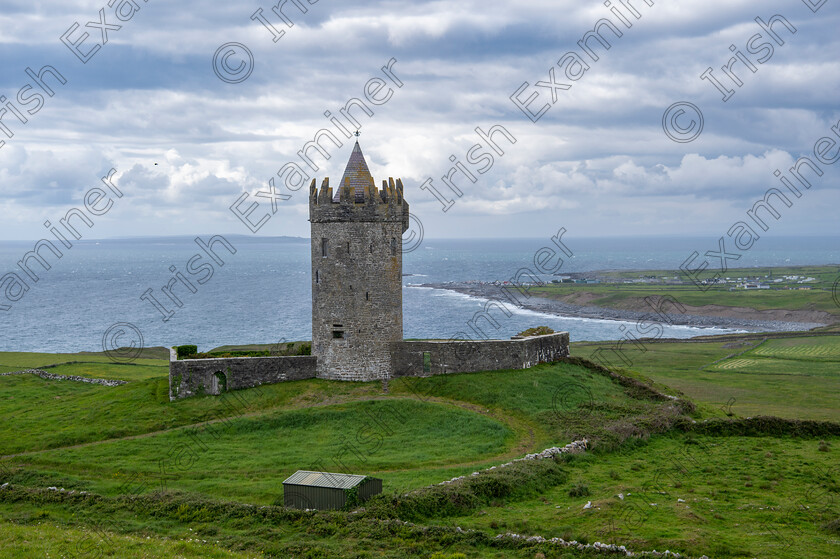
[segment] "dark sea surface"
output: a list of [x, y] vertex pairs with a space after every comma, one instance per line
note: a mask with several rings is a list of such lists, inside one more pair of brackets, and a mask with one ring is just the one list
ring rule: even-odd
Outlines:
[[[311, 338], [310, 240], [227, 236], [237, 253], [232, 255], [219, 245], [216, 250], [224, 265], [213, 263], [212, 276], [202, 285], [195, 283], [199, 276], [186, 274], [187, 262], [201, 251], [191, 237], [79, 241], [59, 259], [42, 252], [53, 265], [45, 272], [33, 261], [31, 266], [40, 279], [33, 283], [16, 264], [34, 246], [34, 242], [0, 242], [0, 273], [15, 272], [27, 281], [30, 288], [16, 303], [6, 299], [7, 284], [0, 291], [0, 304], [12, 305], [11, 311], [0, 311], [0, 351], [102, 351], [104, 334], [114, 323], [132, 323], [142, 334], [145, 347], [193, 343], [203, 350], [226, 344], [269, 343], [285, 340], [307, 340]], [[534, 269], [534, 255], [541, 247], [554, 245], [548, 239], [452, 240], [427, 239], [404, 259], [404, 338], [450, 338], [464, 332], [475, 338], [465, 324], [487, 301], [448, 291], [417, 287], [421, 284], [471, 280], [508, 281], [523, 267]], [[717, 239], [663, 238], [583, 239], [563, 238], [575, 256], [566, 259], [559, 273], [617, 269], [646, 269], [675, 270], [693, 252], [717, 251]], [[840, 264], [840, 238], [836, 237], [763, 238], [730, 267]], [[519, 309], [509, 317], [497, 313], [499, 328], [487, 327], [489, 336], [505, 338], [531, 326], [542, 325], [571, 332], [572, 341], [620, 339], [620, 321], [560, 317]], [[192, 293], [180, 283], [172, 289], [184, 305], [179, 308], [160, 292], [173, 276], [171, 265], [191, 280], [198, 292]], [[726, 331], [674, 326], [666, 328], [665, 336], [683, 338]], [[162, 314], [140, 296], [150, 287], [157, 299], [175, 312], [165, 323]], [[119, 341], [131, 344], [131, 329], [122, 328], [127, 332]]]

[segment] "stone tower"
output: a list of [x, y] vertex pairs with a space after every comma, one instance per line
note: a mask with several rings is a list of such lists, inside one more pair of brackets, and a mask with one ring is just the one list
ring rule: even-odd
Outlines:
[[409, 205], [403, 198], [403, 186], [400, 179], [383, 181], [381, 190], [377, 189], [357, 140], [336, 193], [325, 178], [319, 190], [313, 178], [310, 188], [309, 204], [311, 228], [312, 298], [312, 354], [317, 357], [317, 377], [340, 380], [374, 380], [388, 378], [391, 372], [391, 357], [389, 343], [403, 340], [402, 311], [402, 234], [408, 229]]

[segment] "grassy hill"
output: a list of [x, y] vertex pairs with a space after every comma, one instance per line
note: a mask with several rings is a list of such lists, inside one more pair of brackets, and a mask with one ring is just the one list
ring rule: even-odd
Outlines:
[[[838, 554], [840, 489], [836, 468], [840, 454], [840, 335], [762, 338], [751, 336], [645, 344], [645, 350], [626, 345], [632, 365], [614, 372], [578, 359], [517, 371], [502, 371], [391, 380], [386, 393], [382, 384], [304, 380], [169, 403], [166, 359], [141, 359], [133, 365], [112, 364], [102, 355], [0, 353], [2, 372], [56, 364], [50, 372], [127, 380], [125, 385], [110, 387], [16, 375], [0, 377], [0, 484], [11, 484], [0, 490], [1, 557], [217, 557], [480, 558], [589, 557], [604, 553], [511, 535], [621, 544], [635, 551], [670, 549], [692, 557], [823, 557]], [[360, 511], [304, 512], [281, 508], [282, 480], [299, 468], [367, 474], [384, 479], [384, 492]], [[533, 452], [584, 438], [590, 440], [586, 454], [500, 465]], [[584, 358], [603, 344], [574, 344], [572, 355]], [[759, 415], [832, 421], [810, 422], [745, 418]], [[446, 486], [439, 482], [466, 476]]]

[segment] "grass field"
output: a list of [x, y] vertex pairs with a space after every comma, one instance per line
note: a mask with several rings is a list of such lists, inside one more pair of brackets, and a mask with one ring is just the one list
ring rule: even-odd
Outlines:
[[[829, 441], [829, 451], [821, 452], [819, 441], [784, 438], [654, 436], [648, 443], [620, 453], [580, 456], [568, 461], [568, 482], [552, 488], [537, 497], [484, 509], [473, 515], [448, 519], [442, 524], [474, 528], [493, 533], [516, 532], [589, 541], [615, 542], [634, 547], [679, 550], [693, 556], [728, 557], [832, 557], [840, 550], [838, 536], [820, 528], [840, 514], [840, 480], [836, 468], [840, 454], [840, 438]], [[807, 556], [801, 546], [807, 545]]]
[[[349, 383], [307, 380], [169, 402], [166, 355], [121, 366], [98, 354], [0, 354], [0, 371], [53, 365], [51, 373], [129, 380], [118, 388], [42, 379], [29, 375], [0, 377], [0, 483], [12, 484], [0, 490], [0, 557], [245, 557], [470, 559], [588, 557], [604, 555], [542, 543], [494, 537], [507, 533], [618, 543], [635, 551], [671, 549], [692, 557], [827, 557], [840, 555], [840, 481], [837, 474], [840, 437], [714, 436], [685, 433], [693, 421], [761, 415], [840, 421], [840, 336], [820, 335], [791, 338], [751, 336], [623, 346], [630, 363], [617, 370], [628, 378], [620, 382], [603, 371], [572, 363], [543, 364], [526, 371], [502, 371], [392, 380], [385, 394], [380, 383]], [[300, 512], [273, 506], [282, 495], [282, 480], [297, 469], [348, 471], [383, 478], [385, 495], [371, 502], [368, 512]], [[590, 440], [590, 452], [563, 460], [527, 463], [475, 477], [471, 474], [539, 450], [585, 437]], [[573, 355], [586, 358], [604, 344], [573, 344]], [[650, 388], [694, 401], [697, 411], [651, 392]], [[451, 486], [435, 485], [459, 475], [467, 479]], [[400, 523], [400, 514], [415, 524]]]
[[[195, 492], [209, 498], [215, 496], [261, 504], [272, 504], [282, 496], [282, 481], [298, 469], [315, 469], [319, 463], [338, 470], [362, 471], [384, 478], [388, 489], [401, 490], [436, 481], [436, 477], [423, 476], [424, 471], [464, 462], [476, 463], [505, 453], [514, 442], [513, 432], [500, 422], [461, 408], [406, 399], [388, 399], [265, 413], [254, 417], [234, 419], [197, 429], [168, 431], [148, 437], [120, 440], [72, 449], [49, 451], [14, 459], [8, 462], [30, 475], [37, 471], [46, 484], [110, 495], [122, 493], [127, 482], [142, 493], [158, 490], [163, 483], [167, 489]], [[448, 425], [447, 430], [440, 430], [439, 425]]]
[[[223, 549], [210, 543], [203, 543], [193, 538], [181, 540], [164, 540], [138, 536], [125, 536], [89, 528], [69, 528], [65, 525], [55, 524], [43, 520], [34, 525], [0, 522], [0, 532], [3, 536], [0, 540], [0, 556], [18, 559], [41, 559], [53, 557], [97, 557], [114, 556], [117, 549], [120, 558], [131, 559], [145, 559], [151, 557], [168, 557], [188, 559], [256, 559], [262, 555], [251, 553], [238, 553]], [[42, 518], [46, 518], [49, 514], [42, 510]]]
[[[840, 421], [840, 406], [837, 399], [840, 394], [840, 336], [823, 335], [762, 340], [746, 340], [741, 343], [733, 343], [731, 337], [722, 342], [713, 338], [688, 342], [646, 342], [638, 345], [624, 344], [620, 351], [629, 363], [612, 356], [609, 361], [619, 365], [630, 374], [653, 381], [657, 386], [684, 394], [710, 415], [723, 415], [730, 412], [740, 416], [771, 415], [789, 418]], [[616, 347], [615, 342], [573, 344], [572, 354], [593, 358], [599, 348], [607, 350]]]

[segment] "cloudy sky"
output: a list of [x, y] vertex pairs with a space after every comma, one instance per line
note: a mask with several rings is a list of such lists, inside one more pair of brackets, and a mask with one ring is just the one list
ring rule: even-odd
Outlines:
[[[387, 103], [367, 102], [374, 116], [352, 110], [361, 125], [361, 144], [375, 178], [402, 177], [413, 212], [422, 220], [428, 237], [545, 237], [562, 226], [579, 236], [654, 235], [721, 235], [777, 182], [774, 170], [786, 171], [802, 155], [815, 159], [814, 144], [840, 126], [840, 8], [836, 0], [656, 0], [572, 1], [550, 0], [514, 1], [298, 0], [281, 8], [291, 27], [272, 11], [272, 3], [141, 0], [44, 0], [4, 0], [0, 12], [0, 142], [0, 239], [38, 239], [45, 235], [44, 221], [57, 222], [70, 208], [83, 207], [85, 194], [113, 167], [122, 197], [84, 233], [85, 238], [250, 232], [229, 208], [246, 192], [242, 212], [257, 202], [250, 219], [269, 216], [257, 234], [308, 236], [307, 187], [293, 192], [276, 173], [293, 161], [314, 177], [338, 181], [353, 145], [323, 114], [336, 115], [353, 98], [364, 99], [366, 84], [383, 87], [372, 96]], [[770, 234], [838, 234], [840, 165], [820, 164], [823, 177], [809, 176], [813, 185], [772, 223]], [[474, 130], [503, 126], [517, 143], [494, 136], [503, 153], [470, 164], [466, 154], [481, 141]], [[305, 166], [297, 152], [324, 127], [336, 134], [342, 147], [323, 141], [330, 160], [312, 154], [317, 172]], [[593, 39], [577, 44], [601, 20], [611, 21], [622, 37], [601, 26], [609, 51]], [[461, 197], [440, 180], [452, 168], [451, 155], [474, 176], [474, 183], [462, 173], [453, 177]], [[45, 75], [51, 97], [26, 72], [52, 66], [67, 82]], [[665, 119], [674, 141], [663, 130], [663, 113], [676, 102], [690, 102], [703, 114], [703, 129], [685, 104]], [[431, 190], [419, 187], [430, 178], [440, 194], [453, 202], [447, 212]], [[721, 88], [732, 90], [726, 102], [711, 80], [699, 77], [710, 67]], [[769, 32], [754, 20], [782, 15], [795, 32], [778, 18]], [[272, 177], [279, 196], [275, 209], [265, 195]], [[734, 56], [744, 57], [730, 67], [740, 86], [721, 69]], [[823, 144], [826, 161], [837, 153], [837, 146]], [[545, 113], [534, 123], [515, 100], [530, 113]], [[395, 81], [381, 70], [390, 60]]]

